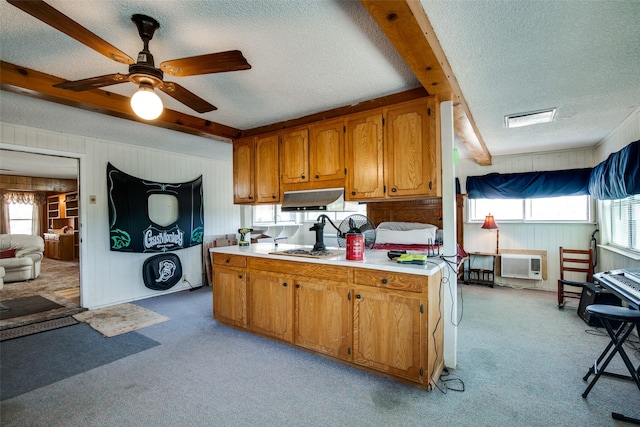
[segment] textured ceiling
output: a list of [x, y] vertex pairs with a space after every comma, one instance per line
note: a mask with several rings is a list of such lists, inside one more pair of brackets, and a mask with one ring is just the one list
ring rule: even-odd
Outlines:
[[[156, 18], [161, 26], [149, 45], [157, 63], [171, 59], [235, 49], [240, 49], [252, 66], [251, 70], [171, 79], [217, 106], [219, 110], [200, 115], [161, 93], [167, 108], [244, 130], [416, 88], [420, 84], [358, 0], [173, 0], [155, 1], [133, 0], [48, 0], [49, 4], [134, 58], [143, 45], [129, 16], [139, 12]], [[491, 155], [557, 150], [594, 146], [640, 106], [640, 3], [636, 1], [488, 1], [421, 1], [447, 57]], [[0, 102], [0, 118], [4, 122], [227, 159], [230, 152], [228, 146], [209, 140], [2, 92]], [[1, 0], [0, 53], [3, 60], [70, 80], [127, 71], [127, 67], [108, 59]], [[551, 124], [515, 129], [504, 129], [503, 115], [557, 106], [557, 119]], [[104, 88], [129, 97], [136, 89], [129, 83]]]
[[[452, 67], [482, 136], [492, 155], [548, 151], [594, 146], [640, 106], [640, 4], [637, 0], [625, 1], [580, 1], [504, 1], [490, 0], [460, 1], [450, 0], [442, 1], [420, 0], [430, 20]], [[557, 107], [557, 116], [553, 123], [514, 129], [504, 128], [504, 115]]]
[[[159, 21], [160, 26], [149, 45], [157, 65], [166, 60], [236, 49], [241, 50], [251, 66], [251, 70], [176, 78], [164, 76], [166, 80], [176, 82], [218, 107], [217, 111], [199, 114], [161, 93], [165, 107], [241, 129], [247, 129], [342, 106], [418, 87], [418, 82], [359, 2], [305, 0], [287, 1], [257, 0], [203, 1], [192, 0], [172, 1], [123, 1], [101, 0], [91, 1], [47, 0], [51, 5], [97, 35], [134, 58], [143, 46], [131, 17], [135, 13], [147, 14]], [[118, 72], [127, 74], [127, 65], [116, 63], [3, 1], [2, 6], [2, 60], [71, 80], [75, 80]], [[104, 88], [109, 91], [129, 96], [135, 92], [135, 86], [129, 82]]]

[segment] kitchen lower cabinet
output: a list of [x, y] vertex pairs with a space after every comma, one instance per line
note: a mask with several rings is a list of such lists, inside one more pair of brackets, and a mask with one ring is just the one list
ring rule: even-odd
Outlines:
[[248, 287], [248, 328], [261, 334], [274, 337], [284, 341], [290, 342], [293, 336], [292, 293], [293, 287], [291, 279], [274, 274], [251, 272]]
[[230, 324], [241, 327], [246, 327], [247, 316], [246, 309], [246, 273], [241, 270], [226, 269], [214, 267], [213, 278], [216, 285], [213, 291], [213, 304], [215, 316], [221, 321]]
[[215, 318], [222, 322], [239, 327], [246, 327], [247, 321], [246, 302], [247, 288], [246, 257], [221, 254], [216, 254], [212, 258], [213, 280], [216, 285], [213, 289], [213, 308]]
[[294, 296], [295, 315], [294, 319], [295, 329], [294, 340], [295, 344], [329, 355], [348, 360], [352, 359], [350, 346], [351, 338], [351, 292], [349, 288], [307, 279], [300, 279], [295, 281]]
[[419, 299], [358, 290], [355, 294], [354, 305], [354, 362], [394, 375], [421, 382], [421, 344], [422, 340], [420, 326], [422, 318]]
[[[213, 251], [214, 279], [214, 317], [222, 323], [278, 340], [364, 370], [379, 374], [429, 390], [433, 388], [443, 369], [443, 311], [441, 271], [427, 275], [389, 271], [327, 263], [283, 260], [277, 256], [229, 255]], [[243, 323], [243, 307], [246, 307], [246, 324]]]

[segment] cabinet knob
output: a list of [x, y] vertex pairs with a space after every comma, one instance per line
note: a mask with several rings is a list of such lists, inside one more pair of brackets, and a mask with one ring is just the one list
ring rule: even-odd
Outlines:
[[305, 175], [303, 175], [302, 174], [301, 179], [305, 179]]
[[321, 177], [319, 175], [315, 175], [315, 179], [319, 179]]
[[230, 263], [230, 259], [226, 259], [226, 263], [229, 264]]
[[296, 284], [295, 286], [298, 290], [300, 288], [300, 284]]
[[287, 287], [289, 285], [285, 282], [281, 285], [283, 285], [283, 287]]
[[241, 275], [238, 276], [240, 280], [241, 279], [244, 277]]
[[392, 188], [391, 191], [395, 193], [396, 191], [397, 193], [397, 188], [393, 187], [395, 188]]
[[352, 196], [355, 196], [356, 194], [355, 190], [354, 192], [353, 190], [351, 193]]
[[276, 199], [276, 196], [274, 195], [271, 196], [273, 197], [271, 198]]
[[361, 295], [360, 294], [356, 294], [356, 299], [361, 299]]
[[381, 280], [382, 284], [385, 284], [385, 286], [388, 282], [389, 281], [385, 278]]

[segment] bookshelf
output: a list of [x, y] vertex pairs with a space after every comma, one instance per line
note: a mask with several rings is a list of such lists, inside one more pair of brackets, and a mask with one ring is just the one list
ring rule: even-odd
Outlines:
[[68, 245], [73, 247], [70, 251], [73, 259], [79, 259], [79, 204], [78, 191], [53, 195], [47, 197], [47, 223], [49, 231], [54, 230], [59, 230], [65, 227], [72, 227], [73, 231], [73, 238], [64, 238], [65, 241], [72, 240], [72, 242]]

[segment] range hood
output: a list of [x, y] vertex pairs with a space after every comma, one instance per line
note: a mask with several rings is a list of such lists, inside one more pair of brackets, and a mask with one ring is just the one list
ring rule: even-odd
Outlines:
[[339, 211], [346, 212], [357, 211], [358, 207], [358, 202], [345, 202], [344, 197], [344, 188], [327, 189], [307, 190], [284, 192], [284, 198], [281, 211], [314, 211], [335, 212]]

